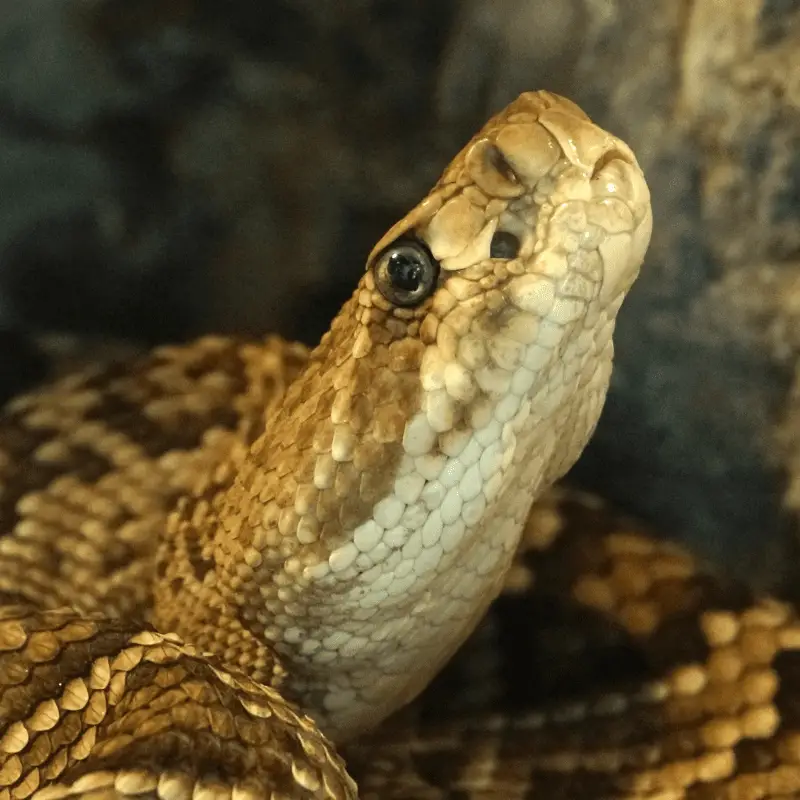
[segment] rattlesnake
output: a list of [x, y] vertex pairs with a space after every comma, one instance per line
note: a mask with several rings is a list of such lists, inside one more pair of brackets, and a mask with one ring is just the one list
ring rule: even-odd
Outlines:
[[[800, 792], [800, 694], [794, 649], [800, 646], [800, 627], [791, 608], [702, 575], [687, 555], [648, 536], [591, 499], [546, 491], [576, 460], [598, 420], [610, 376], [614, 320], [643, 260], [652, 227], [648, 190], [632, 152], [566, 100], [544, 92], [525, 94], [486, 124], [454, 160], [429, 195], [375, 245], [360, 283], [314, 352], [274, 337], [248, 342], [210, 336], [189, 345], [160, 348], [139, 361], [89, 369], [10, 402], [0, 425], [0, 701], [0, 797], [303, 798], [789, 797]], [[546, 636], [558, 595], [579, 606], [595, 627], [581, 628], [571, 610], [553, 653], [567, 656], [564, 680], [538, 675], [544, 692], [534, 693], [534, 655], [548, 661]], [[413, 701], [474, 629], [505, 584], [501, 603], [425, 702]], [[592, 649], [633, 665], [598, 677]], [[512, 657], [510, 671], [495, 661], [500, 637]], [[572, 701], [561, 695], [588, 682]]]

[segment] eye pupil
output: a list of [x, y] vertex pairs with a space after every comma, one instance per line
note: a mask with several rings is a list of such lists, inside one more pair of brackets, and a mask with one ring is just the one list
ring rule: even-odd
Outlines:
[[387, 267], [388, 274], [396, 289], [409, 292], [413, 292], [418, 289], [423, 279], [424, 267], [416, 254], [405, 251], [393, 253], [389, 259]]

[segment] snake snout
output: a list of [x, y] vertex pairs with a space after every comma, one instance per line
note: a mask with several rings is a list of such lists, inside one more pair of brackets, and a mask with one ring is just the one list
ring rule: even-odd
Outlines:
[[592, 200], [588, 210], [588, 219], [602, 232], [597, 249], [602, 260], [603, 274], [599, 300], [605, 304], [610, 303], [622, 293], [627, 291], [637, 276], [650, 240], [652, 228], [652, 216], [649, 191], [642, 172], [629, 149], [612, 147], [598, 158], [591, 176]]

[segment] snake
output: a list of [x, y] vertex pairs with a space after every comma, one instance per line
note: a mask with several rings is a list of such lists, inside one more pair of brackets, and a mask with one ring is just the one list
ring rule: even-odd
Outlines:
[[254, 339], [217, 336], [157, 348], [135, 359], [87, 366], [8, 402], [0, 423], [0, 798], [149, 798], [153, 800], [355, 799], [422, 800], [786, 798], [800, 796], [800, 623], [792, 606], [727, 579], [596, 498], [556, 484], [576, 461], [598, 424], [611, 377], [614, 323], [645, 259], [653, 224], [649, 189], [634, 153], [565, 98], [544, 91], [525, 93], [489, 121], [456, 156], [427, 196], [377, 242], [353, 291], [314, 350], [273, 335]]

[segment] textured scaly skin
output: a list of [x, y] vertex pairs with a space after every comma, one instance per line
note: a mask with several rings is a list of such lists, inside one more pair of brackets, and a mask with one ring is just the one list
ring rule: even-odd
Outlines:
[[[573, 104], [544, 95], [526, 95], [487, 124], [450, 165], [430, 194], [377, 244], [367, 263], [372, 266], [386, 247], [410, 233], [426, 244], [442, 269], [431, 298], [413, 309], [394, 306], [380, 292], [369, 268], [244, 458], [230, 462], [172, 518], [159, 550], [152, 619], [158, 630], [172, 631], [260, 680], [271, 680], [269, 650], [275, 649], [286, 665], [286, 691], [338, 741], [363, 732], [414, 697], [463, 641], [501, 588], [533, 498], [571, 467], [596, 424], [610, 377], [613, 328], [619, 306], [637, 274], [651, 232], [649, 193], [630, 149], [596, 127]], [[491, 241], [497, 230], [515, 235], [521, 245], [515, 258], [490, 258]]]
[[[324, 733], [342, 742], [374, 726], [417, 694], [468, 635], [510, 574], [511, 585], [555, 574], [574, 601], [605, 616], [650, 657], [655, 678], [625, 694], [589, 696], [561, 710], [516, 713], [483, 730], [477, 708], [472, 724], [451, 725], [437, 745], [437, 728], [385, 729], [385, 739], [353, 745], [350, 754], [365, 797], [566, 796], [596, 797], [791, 796], [796, 745], [790, 710], [777, 703], [798, 632], [789, 608], [708, 590], [687, 559], [635, 535], [595, 537], [578, 552], [535, 516], [524, 526], [532, 501], [573, 464], [595, 426], [608, 385], [615, 317], [645, 253], [651, 227], [648, 190], [629, 148], [597, 128], [570, 102], [543, 93], [525, 95], [494, 119], [460, 153], [427, 198], [377, 244], [357, 289], [313, 354], [276, 340], [247, 345], [220, 339], [159, 351], [143, 362], [68, 380], [11, 404], [0, 428], [0, 524], [8, 533], [0, 548], [0, 783], [0, 796], [179, 797], [355, 797], [355, 787]], [[398, 308], [377, 289], [374, 269], [385, 249], [409, 233], [428, 247], [442, 269], [434, 293], [416, 308]], [[658, 661], [660, 636], [670, 626], [683, 632], [687, 646]], [[491, 256], [497, 231], [516, 236], [519, 252]], [[419, 766], [433, 745], [440, 774]], [[508, 571], [521, 537], [523, 562]], [[404, 763], [391, 769], [399, 740]]]

